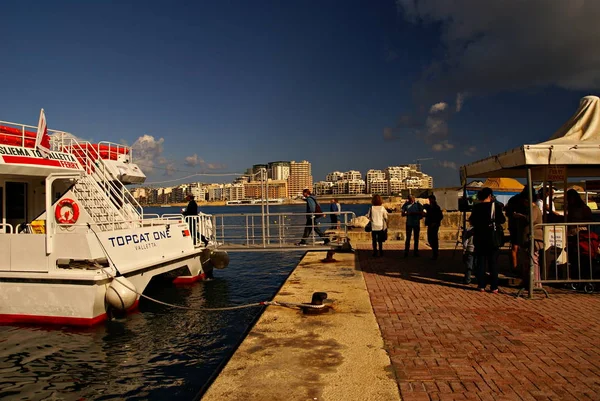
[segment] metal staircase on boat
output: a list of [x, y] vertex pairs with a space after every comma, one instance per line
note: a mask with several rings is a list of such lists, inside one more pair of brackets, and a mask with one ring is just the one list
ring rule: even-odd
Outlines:
[[[85, 170], [82, 178], [78, 180], [71, 189], [77, 196], [80, 203], [96, 224], [99, 229], [103, 231], [129, 228], [139, 226], [140, 222], [143, 217], [143, 209], [128, 190], [110, 170], [101, 156], [96, 145], [70, 138], [60, 138], [60, 146], [63, 152], [73, 154]], [[109, 144], [119, 148], [123, 148], [123, 145]]]

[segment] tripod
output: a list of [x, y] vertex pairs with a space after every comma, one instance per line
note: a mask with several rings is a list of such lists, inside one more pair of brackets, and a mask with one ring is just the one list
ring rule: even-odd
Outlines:
[[465, 228], [464, 224], [457, 228], [455, 245], [452, 256], [452, 259], [454, 259], [455, 253], [460, 243], [461, 247], [463, 243]]

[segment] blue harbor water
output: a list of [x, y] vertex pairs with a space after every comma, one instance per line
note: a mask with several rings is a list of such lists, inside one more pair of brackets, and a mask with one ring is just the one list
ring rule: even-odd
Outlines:
[[[228, 359], [262, 311], [262, 307], [218, 312], [183, 310], [161, 305], [142, 299], [138, 312], [121, 319], [109, 321], [88, 329], [30, 326], [0, 326], [0, 399], [22, 400], [192, 400], [206, 387]], [[301, 248], [298, 252], [274, 253], [231, 253], [229, 268], [215, 271], [215, 279], [186, 286], [176, 286], [163, 282], [151, 286], [147, 291], [152, 297], [170, 303], [192, 307], [222, 307], [271, 300], [303, 255]], [[260, 213], [260, 206], [201, 207], [204, 213]], [[270, 212], [304, 212], [304, 207], [300, 206], [270, 206]], [[368, 209], [368, 205], [350, 205], [344, 208], [362, 216]], [[150, 213], [176, 213], [179, 208], [156, 208], [146, 210]], [[312, 294], [307, 294], [307, 302]]]

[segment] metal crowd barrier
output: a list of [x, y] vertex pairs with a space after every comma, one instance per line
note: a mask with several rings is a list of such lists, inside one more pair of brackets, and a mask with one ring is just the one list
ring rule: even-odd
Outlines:
[[[540, 279], [536, 279], [535, 283], [549, 284], [558, 283], [581, 284], [600, 282], [600, 260], [598, 254], [600, 231], [600, 222], [585, 222], [583, 223], [547, 223], [536, 225], [536, 227], [542, 227], [544, 234], [543, 246], [539, 253]], [[595, 286], [591, 285], [592, 292]]]

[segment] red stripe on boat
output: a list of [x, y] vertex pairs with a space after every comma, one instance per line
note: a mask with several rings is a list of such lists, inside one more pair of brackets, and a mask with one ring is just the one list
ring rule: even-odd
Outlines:
[[174, 284], [189, 284], [194, 283], [198, 281], [203, 280], [206, 278], [205, 273], [202, 273], [196, 276], [184, 276], [176, 277], [173, 281]]
[[[106, 312], [93, 318], [82, 318], [58, 316], [44, 316], [36, 315], [14, 314], [0, 314], [0, 324], [25, 324], [48, 325], [55, 325], [81, 327], [89, 327], [100, 323], [106, 320], [108, 316]], [[131, 307], [127, 309], [127, 313], [135, 313], [139, 311], [139, 300], [138, 298]]]
[[2, 158], [6, 163], [17, 164], [41, 165], [46, 166], [61, 167], [61, 163], [57, 160], [37, 158], [22, 156], [3, 155]]
[[4, 314], [0, 315], [0, 323], [4, 324], [11, 323], [24, 324], [55, 325], [72, 326], [87, 327], [95, 325], [104, 321], [107, 319], [107, 314], [105, 313], [93, 318], [82, 318], [58, 316], [44, 316], [34, 315], [12, 314]]

